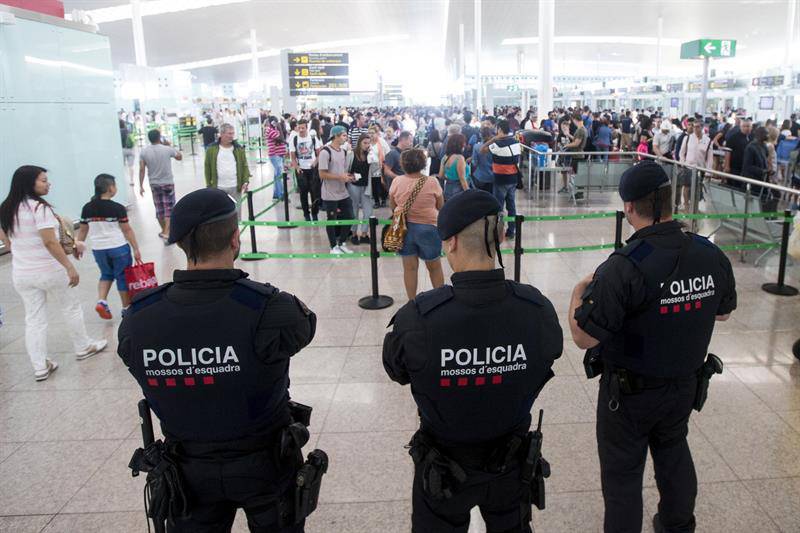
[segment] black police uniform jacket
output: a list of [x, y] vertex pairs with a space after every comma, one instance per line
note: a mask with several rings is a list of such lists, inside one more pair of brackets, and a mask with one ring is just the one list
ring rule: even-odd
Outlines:
[[135, 297], [119, 328], [119, 355], [141, 387], [151, 407], [161, 421], [162, 430], [167, 439], [203, 442], [231, 441], [247, 437], [269, 436], [290, 423], [288, 385], [289, 358], [313, 340], [317, 317], [298, 299], [269, 285], [247, 280], [244, 271], [233, 270], [174, 271], [174, 282], [149, 290]]
[[423, 293], [400, 309], [389, 324], [394, 329], [385, 336], [382, 361], [390, 378], [401, 384], [411, 384], [411, 391], [419, 410], [422, 429], [443, 445], [479, 444], [519, 431], [524, 432], [530, 427], [532, 404], [544, 385], [553, 375], [551, 367], [562, 352], [563, 337], [556, 313], [550, 301], [532, 286], [505, 280], [503, 270], [455, 273], [452, 277], [453, 286], [446, 286]]
[[582, 305], [575, 311], [575, 319], [582, 329], [600, 342], [601, 358], [606, 362], [645, 376], [668, 378], [686, 377], [695, 373], [704, 362], [717, 315], [728, 314], [736, 308], [735, 281], [730, 262], [723, 252], [706, 238], [692, 233], [684, 233], [679, 222], [669, 221], [641, 229], [628, 240], [626, 246], [614, 252], [608, 260], [599, 266], [583, 297]]

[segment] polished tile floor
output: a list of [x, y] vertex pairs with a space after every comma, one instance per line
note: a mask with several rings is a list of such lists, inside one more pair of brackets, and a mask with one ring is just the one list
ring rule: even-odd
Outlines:
[[[12, 288], [10, 259], [0, 257], [0, 299], [6, 324], [0, 329], [0, 532], [146, 532], [142, 500], [142, 478], [132, 479], [126, 464], [139, 441], [135, 402], [142, 396], [115, 354], [118, 305], [114, 298], [115, 320], [105, 323], [94, 314], [96, 267], [89, 257], [79, 264], [82, 280], [78, 290], [91, 334], [109, 338], [109, 351], [79, 364], [73, 359], [65, 333], [68, 326], [52, 311], [49, 333], [52, 355], [62, 364], [57, 373], [44, 383], [34, 382], [24, 345], [24, 316], [21, 302]], [[314, 343], [292, 360], [292, 397], [314, 407], [311, 444], [326, 450], [332, 459], [318, 511], [308, 521], [308, 531], [330, 533], [409, 532], [411, 463], [404, 447], [418, 423], [409, 391], [387, 380], [381, 365], [380, 346], [388, 320], [404, 297], [399, 260], [381, 259], [380, 289], [398, 302], [386, 311], [363, 311], [356, 301], [370, 292], [368, 260], [269, 260], [239, 264], [254, 277], [296, 294], [320, 316]], [[700, 483], [697, 511], [699, 532], [798, 532], [800, 526], [800, 363], [791, 356], [791, 344], [800, 334], [800, 299], [775, 297], [760, 291], [760, 284], [776, 279], [775, 257], [759, 268], [752, 266], [757, 253], [751, 251], [742, 263], [738, 254], [732, 255], [738, 281], [740, 307], [729, 322], [718, 325], [711, 349], [725, 360], [726, 372], [712, 382], [709, 402], [702, 413], [692, 417], [690, 439]], [[584, 379], [580, 352], [568, 341], [551, 380], [534, 407], [545, 409], [544, 451], [554, 470], [548, 485], [548, 509], [534, 514], [536, 530], [544, 532], [598, 532], [602, 522], [602, 502], [594, 433], [596, 382]], [[521, 275], [552, 299], [564, 323], [571, 286], [601, 262], [608, 252], [525, 255]], [[613, 242], [614, 219], [525, 224], [525, 247], [572, 246]], [[185, 264], [180, 249], [163, 246], [158, 239], [150, 196], [132, 199], [131, 216], [146, 260], [155, 262], [160, 281], [169, 279], [172, 270]], [[328, 251], [323, 229], [258, 229], [258, 244], [261, 251]], [[613, 208], [619, 204], [612, 193], [593, 194], [591, 207], [572, 208], [560, 197], [556, 206], [538, 207], [519, 194], [521, 213], [573, 213]], [[202, 160], [199, 156], [175, 164], [179, 196], [201, 185]], [[647, 470], [644, 492], [647, 518], [654, 513], [658, 498], [651, 469]], [[271, 179], [270, 166], [253, 164], [256, 184]], [[272, 196], [269, 191], [256, 194], [256, 208], [266, 206]], [[789, 282], [798, 285], [798, 268], [789, 267]], [[485, 531], [477, 517], [470, 531]], [[233, 529], [247, 530], [241, 515]], [[292, 217], [301, 215], [292, 205]], [[266, 217], [280, 216], [274, 209]]]

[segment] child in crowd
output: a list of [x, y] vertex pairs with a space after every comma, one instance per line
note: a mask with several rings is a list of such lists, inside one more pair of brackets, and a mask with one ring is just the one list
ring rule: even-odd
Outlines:
[[124, 273], [125, 268], [132, 265], [133, 261], [142, 262], [134, 231], [129, 224], [125, 206], [111, 200], [117, 193], [115, 178], [108, 174], [100, 174], [94, 179], [95, 194], [82, 210], [79, 231], [77, 241], [84, 242], [88, 234], [91, 240], [92, 252], [100, 270], [100, 279], [98, 285], [98, 299], [95, 309], [100, 317], [110, 321], [112, 314], [107, 299], [112, 284], [115, 280], [119, 292], [123, 310], [130, 304]]

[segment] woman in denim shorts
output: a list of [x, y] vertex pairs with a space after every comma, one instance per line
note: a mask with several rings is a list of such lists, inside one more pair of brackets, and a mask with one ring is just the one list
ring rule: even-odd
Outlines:
[[397, 177], [393, 180], [389, 192], [390, 206], [395, 214], [401, 211], [420, 179], [425, 179], [421, 189], [406, 215], [407, 231], [402, 249], [397, 253], [402, 257], [404, 274], [404, 285], [409, 299], [413, 299], [417, 294], [419, 258], [425, 262], [433, 288], [438, 288], [445, 283], [440, 259], [442, 247], [436, 224], [438, 213], [444, 202], [442, 189], [437, 179], [422, 174], [427, 162], [427, 157], [424, 150], [413, 148], [403, 152], [401, 156], [401, 165], [405, 174]]

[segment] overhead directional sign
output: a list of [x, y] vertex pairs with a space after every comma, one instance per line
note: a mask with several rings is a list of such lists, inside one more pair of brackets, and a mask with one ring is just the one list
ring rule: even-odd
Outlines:
[[306, 53], [288, 53], [288, 81], [291, 96], [309, 95], [349, 95], [349, 54], [336, 52], [310, 52]]
[[296, 66], [290, 65], [289, 69], [291, 77], [303, 78], [314, 77], [347, 76], [349, 75], [349, 65], [302, 65]]
[[403, 86], [399, 84], [384, 84], [383, 89], [383, 98], [390, 100], [402, 100]]
[[752, 86], [766, 87], [770, 87], [779, 86], [783, 85], [785, 80], [784, 76], [768, 76], [764, 77], [760, 77], [752, 78]]
[[724, 58], [734, 57], [736, 50], [736, 40], [712, 39], [698, 39], [693, 41], [682, 43], [680, 59]]
[[319, 91], [337, 91], [333, 94], [346, 94], [349, 89], [349, 79], [335, 78], [310, 78], [306, 79], [292, 79], [290, 83], [290, 89], [293, 96], [308, 94], [323, 94]]
[[667, 91], [670, 92], [681, 92], [683, 89], [683, 83], [669, 83], [671, 84], [667, 84]]
[[289, 63], [291, 66], [298, 65], [344, 65], [349, 64], [349, 53], [310, 52], [306, 53], [289, 53], [288, 58]]
[[730, 89], [736, 86], [736, 79], [719, 79], [710, 81], [708, 85], [709, 89]]
[[641, 94], [650, 94], [662, 92], [662, 87], [659, 85], [651, 85], [649, 86], [642, 86], [637, 88], [637, 92]]

